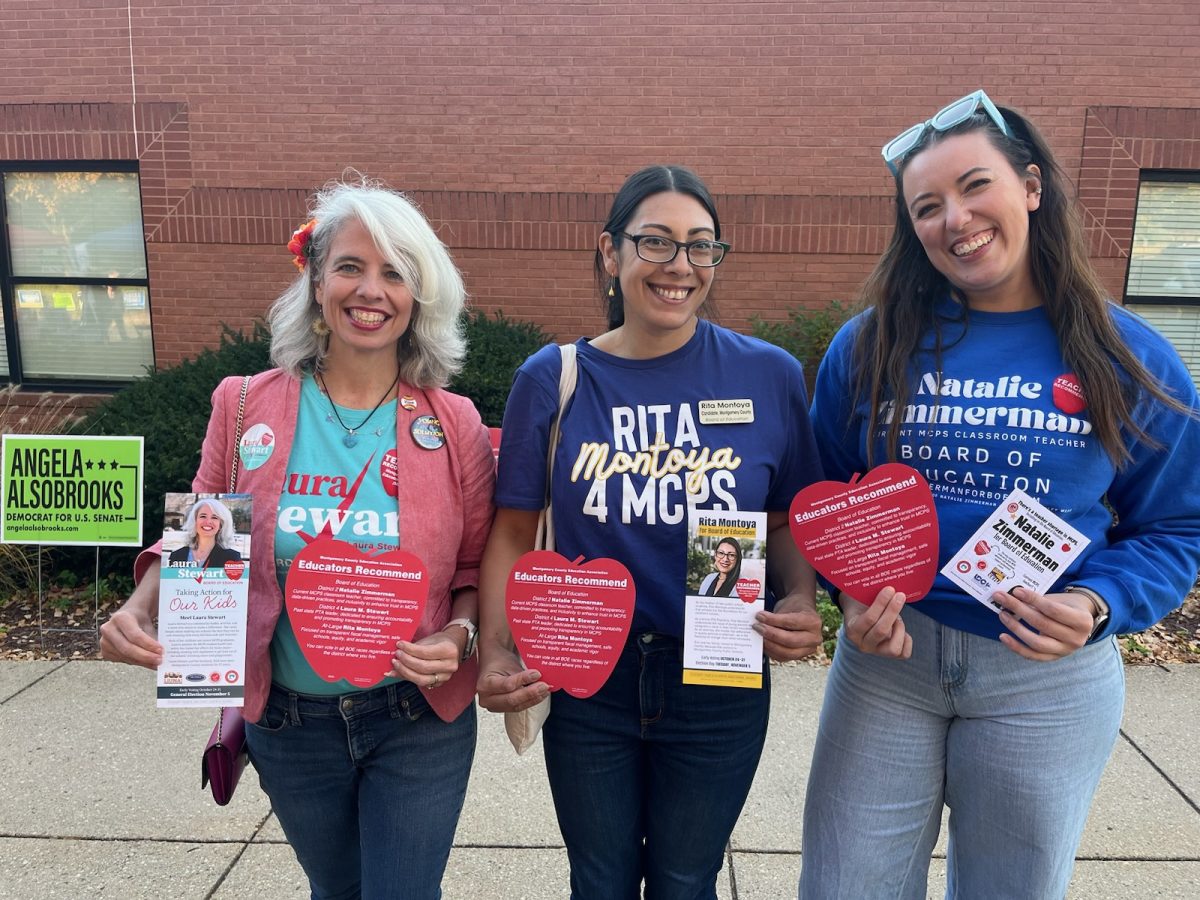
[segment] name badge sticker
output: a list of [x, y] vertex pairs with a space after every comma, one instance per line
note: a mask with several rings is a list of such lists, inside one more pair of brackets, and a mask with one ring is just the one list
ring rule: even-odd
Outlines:
[[722, 400], [704, 400], [699, 402], [699, 420], [701, 424], [742, 424], [754, 422], [753, 399], [724, 399]]

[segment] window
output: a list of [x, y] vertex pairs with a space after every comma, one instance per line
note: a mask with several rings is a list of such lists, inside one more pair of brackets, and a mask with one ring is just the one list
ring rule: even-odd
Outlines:
[[1144, 172], [1140, 183], [1132, 249], [1126, 285], [1125, 301], [1129, 307], [1144, 317], [1172, 341], [1196, 381], [1200, 384], [1200, 172]]
[[133, 166], [117, 170], [107, 163], [104, 171], [34, 168], [1, 170], [3, 223], [1, 263], [3, 316], [0, 326], [0, 379], [42, 386], [102, 387], [140, 377], [153, 362], [148, 279], [138, 176]]

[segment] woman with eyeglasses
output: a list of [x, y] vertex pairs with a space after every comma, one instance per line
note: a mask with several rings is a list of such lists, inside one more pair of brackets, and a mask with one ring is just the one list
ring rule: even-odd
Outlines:
[[[711, 193], [694, 173], [678, 166], [654, 166], [633, 174], [617, 194], [594, 255], [598, 286], [609, 302], [609, 330], [594, 339], [577, 341], [578, 383], [563, 417], [550, 490], [558, 552], [568, 559], [613, 557], [629, 568], [636, 586], [636, 604], [628, 640], [606, 684], [587, 700], [556, 692], [542, 733], [549, 781], [571, 868], [571, 896], [577, 900], [642, 897], [671, 898], [712, 899], [727, 842], [747, 795], [763, 748], [769, 706], [768, 671], [762, 689], [683, 684], [682, 651], [689, 510], [767, 511], [769, 581], [777, 601], [755, 624], [771, 659], [794, 659], [814, 652], [822, 637], [815, 605], [815, 578], [790, 541], [785, 514], [796, 490], [822, 477], [809, 425], [802, 369], [780, 349], [714, 325], [701, 316], [727, 248]], [[545, 502], [548, 439], [559, 405], [560, 351], [552, 345], [529, 358], [517, 372], [503, 423], [497, 515], [485, 554], [481, 582], [480, 704], [493, 711], [524, 710], [548, 695], [549, 687], [515, 655], [504, 611], [504, 586], [514, 562], [533, 547], [539, 511]], [[735, 415], [716, 412], [719, 400], [740, 400]]]
[[742, 554], [740, 542], [736, 538], [727, 537], [720, 540], [714, 552], [713, 572], [707, 575], [700, 584], [698, 593], [702, 596], [731, 596], [735, 585], [740, 575]]
[[1116, 738], [1123, 708], [1123, 670], [1114, 635], [1147, 628], [1181, 603], [1200, 568], [1200, 483], [1193, 472], [1200, 455], [1200, 401], [1186, 369], [1167, 341], [1137, 317], [1110, 302], [1086, 256], [1086, 244], [1065, 177], [1042, 136], [1026, 118], [976, 91], [901, 134], [882, 151], [896, 181], [896, 224], [890, 244], [864, 287], [865, 311], [840, 331], [819, 371], [812, 414], [827, 474], [841, 480], [887, 460], [913, 464], [931, 484], [940, 528], [940, 568], [1018, 487], [1047, 507], [1090, 542], [1043, 596], [1020, 587], [982, 604], [939, 574], [929, 595], [910, 606], [890, 588], [875, 598], [840, 597], [845, 621], [827, 686], [806, 800], [800, 898], [924, 898], [930, 855], [948, 806], [947, 898], [1063, 898], [1091, 800]]

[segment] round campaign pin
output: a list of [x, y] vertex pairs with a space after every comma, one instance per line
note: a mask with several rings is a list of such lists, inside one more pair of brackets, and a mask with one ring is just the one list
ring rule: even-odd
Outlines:
[[404, 395], [400, 400], [400, 406], [407, 411], [414, 411], [417, 407], [417, 402], [414, 396], [408, 395]]
[[445, 435], [439, 420], [435, 415], [423, 415], [414, 420], [410, 430], [415, 443], [421, 448], [429, 450], [436, 450], [445, 445]]
[[238, 451], [242, 463], [247, 470], [253, 470], [264, 464], [274, 452], [275, 446], [275, 436], [270, 426], [264, 423], [256, 423], [245, 431], [239, 444]]

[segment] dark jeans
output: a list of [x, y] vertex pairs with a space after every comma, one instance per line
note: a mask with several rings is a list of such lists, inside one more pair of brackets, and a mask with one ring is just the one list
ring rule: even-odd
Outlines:
[[246, 728], [250, 756], [274, 810], [308, 878], [314, 900], [347, 900], [351, 898], [433, 900], [441, 896], [440, 885], [463, 802], [475, 746], [476, 720], [473, 705], [451, 723], [441, 722], [414, 684], [399, 682], [363, 692], [334, 697], [303, 696], [273, 685], [262, 720]]
[[609, 680], [595, 696], [582, 700], [557, 691], [543, 733], [546, 764], [558, 818], [571, 864], [571, 897], [575, 900], [631, 900], [638, 897], [644, 879], [646, 900], [712, 900], [727, 843], [750, 788], [764, 744], [769, 711], [769, 677], [765, 665], [763, 690], [682, 684], [682, 643], [664, 635], [644, 634], [630, 638]]

